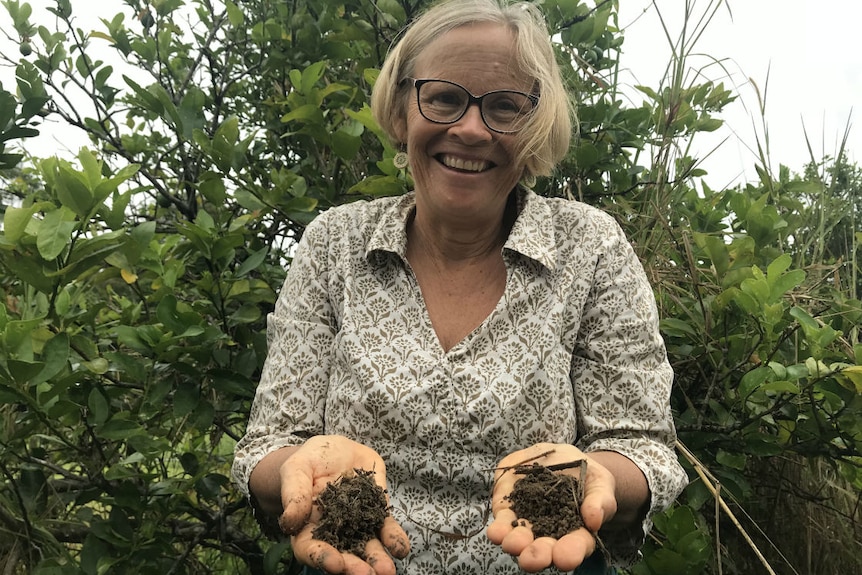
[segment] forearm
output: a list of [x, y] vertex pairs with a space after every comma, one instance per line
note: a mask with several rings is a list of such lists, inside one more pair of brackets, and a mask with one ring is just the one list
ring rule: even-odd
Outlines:
[[615, 479], [615, 495], [617, 503], [617, 512], [611, 520], [605, 523], [605, 527], [612, 529], [623, 529], [639, 523], [643, 520], [649, 507], [650, 495], [649, 487], [645, 476], [638, 466], [622, 454], [612, 451], [598, 451], [589, 453], [588, 456], [607, 468], [613, 475]]
[[283, 464], [300, 446], [290, 446], [281, 448], [266, 455], [254, 468], [249, 479], [249, 489], [264, 513], [277, 517], [281, 515], [283, 508], [281, 496], [281, 486], [280, 469]]

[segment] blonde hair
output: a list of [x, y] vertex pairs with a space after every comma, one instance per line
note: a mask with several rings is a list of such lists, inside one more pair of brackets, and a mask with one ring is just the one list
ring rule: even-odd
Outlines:
[[525, 167], [525, 176], [548, 176], [567, 152], [571, 141], [574, 110], [563, 84], [546, 24], [540, 11], [531, 3], [502, 0], [447, 0], [434, 6], [413, 22], [387, 56], [372, 92], [371, 106], [375, 119], [390, 139], [396, 144], [400, 143], [398, 127], [405, 124], [410, 85], [405, 79], [413, 76], [416, 58], [429, 44], [447, 32], [465, 25], [490, 22], [508, 26], [515, 34], [516, 58], [520, 71], [533, 80], [540, 98], [538, 106], [524, 127], [517, 134], [517, 162]]

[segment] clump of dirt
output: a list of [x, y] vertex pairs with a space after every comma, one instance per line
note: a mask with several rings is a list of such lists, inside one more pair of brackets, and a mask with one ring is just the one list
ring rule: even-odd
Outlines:
[[321, 520], [312, 533], [314, 538], [327, 542], [343, 552], [348, 552], [364, 559], [366, 543], [377, 537], [389, 510], [386, 499], [386, 492], [373, 481], [375, 472], [355, 468], [353, 476], [344, 476], [326, 486], [316, 499], [322, 515]]
[[579, 478], [571, 475], [562, 475], [553, 473], [552, 469], [538, 464], [517, 466], [512, 469], [514, 473], [524, 475], [515, 482], [512, 493], [507, 497], [511, 503], [511, 508], [518, 518], [512, 526], [525, 525], [524, 521], [529, 521], [534, 537], [550, 537], [558, 539], [584, 525], [580, 512], [580, 503], [583, 496]]

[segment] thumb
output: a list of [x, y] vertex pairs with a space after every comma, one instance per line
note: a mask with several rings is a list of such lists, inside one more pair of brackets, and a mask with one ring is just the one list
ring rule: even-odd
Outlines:
[[616, 513], [617, 508], [616, 493], [616, 482], [614, 476], [605, 468], [599, 464], [590, 461], [592, 469], [588, 468], [588, 472], [581, 509], [582, 518], [587, 529], [595, 533], [600, 529], [605, 522], [610, 520]]
[[279, 525], [284, 532], [290, 535], [296, 535], [307, 522], [312, 510], [313, 500], [313, 478], [310, 466], [304, 466], [299, 458], [295, 461], [291, 461], [289, 466], [286, 462], [281, 471], [281, 498], [284, 511], [279, 519]]

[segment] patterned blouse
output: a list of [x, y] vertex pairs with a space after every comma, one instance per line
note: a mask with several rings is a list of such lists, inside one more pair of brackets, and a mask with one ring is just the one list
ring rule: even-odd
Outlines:
[[[520, 573], [512, 559], [486, 538], [494, 466], [505, 454], [541, 442], [574, 443], [584, 451], [613, 450], [626, 455], [644, 471], [651, 493], [650, 515], [669, 506], [687, 481], [672, 448], [676, 436], [668, 402], [673, 377], [659, 331], [655, 299], [641, 265], [618, 225], [609, 215], [579, 202], [539, 197], [531, 191], [517, 191], [518, 216], [503, 249], [507, 275], [505, 291], [492, 313], [471, 333], [446, 353], [435, 335], [414, 275], [406, 259], [406, 225], [415, 207], [414, 194], [351, 204], [327, 210], [307, 227], [268, 325], [269, 353], [251, 411], [246, 436], [238, 443], [232, 472], [237, 485], [247, 495], [250, 472], [267, 453], [284, 446], [297, 445], [315, 434], [340, 434], [374, 448], [385, 460], [393, 515], [410, 536], [412, 550], [406, 559], [397, 562], [399, 574]], [[603, 541], [617, 565], [633, 563], [651, 523], [648, 516], [642, 527]]]

